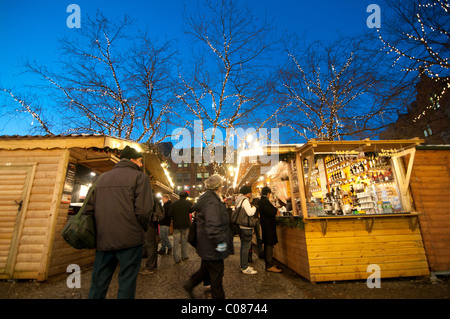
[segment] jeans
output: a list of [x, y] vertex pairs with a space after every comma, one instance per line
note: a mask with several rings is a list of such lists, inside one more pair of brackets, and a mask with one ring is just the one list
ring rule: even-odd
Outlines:
[[173, 256], [174, 260], [176, 263], [180, 262], [180, 250], [179, 246], [181, 241], [181, 259], [183, 260], [188, 258], [187, 253], [187, 237], [189, 228], [184, 228], [186, 229], [174, 229], [173, 234], [174, 241], [173, 246]]
[[191, 276], [191, 277], [185, 285], [188, 289], [192, 289], [196, 286], [202, 282], [210, 280], [211, 284], [211, 295], [212, 299], [225, 299], [225, 295], [222, 281], [224, 274], [224, 260], [203, 260], [202, 258], [201, 266], [199, 270]]
[[96, 255], [92, 272], [92, 278], [88, 299], [104, 299], [105, 297], [113, 275], [118, 264], [120, 264], [120, 269], [118, 275], [118, 279], [119, 287], [117, 297], [119, 299], [134, 299], [135, 297], [137, 276], [141, 265], [142, 255], [142, 246], [137, 246], [135, 247], [111, 251], [96, 251]]
[[172, 247], [171, 243], [169, 239], [170, 226], [162, 225], [160, 225], [160, 234], [161, 246], [161, 250], [171, 249]]
[[253, 229], [249, 229], [241, 228], [240, 231], [240, 238], [241, 242], [240, 253], [240, 265], [242, 270], [245, 270], [248, 266], [248, 256], [249, 250], [251, 246], [252, 235], [253, 233]]

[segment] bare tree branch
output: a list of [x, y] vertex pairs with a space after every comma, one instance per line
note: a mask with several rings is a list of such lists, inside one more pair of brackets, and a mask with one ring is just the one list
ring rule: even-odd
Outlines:
[[[175, 102], [171, 74], [176, 52], [170, 42], [160, 43], [150, 40], [148, 34], [141, 32], [138, 37], [131, 38], [128, 34], [134, 23], [128, 17], [118, 20], [110, 20], [99, 11], [94, 18], [88, 17], [76, 37], [60, 39], [60, 58], [58, 62], [61, 71], [51, 71], [46, 67], [27, 61], [23, 65], [26, 71], [37, 76], [48, 84], [44, 90], [53, 93], [54, 105], [47, 105], [41, 109], [42, 114], [59, 114], [60, 127], [52, 126], [54, 131], [61, 133], [67, 132], [76, 133], [100, 133], [143, 142], [161, 140], [168, 136], [165, 131], [170, 120], [168, 116]], [[34, 113], [25, 101], [22, 105], [22, 110], [33, 115], [48, 132], [50, 124]], [[12, 91], [2, 89], [13, 97]]]

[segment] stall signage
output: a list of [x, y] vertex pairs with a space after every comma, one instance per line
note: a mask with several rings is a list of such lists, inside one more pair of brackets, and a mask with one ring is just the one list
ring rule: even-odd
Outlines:
[[[352, 155], [354, 156], [365, 157], [365, 153], [357, 150], [338, 150], [330, 153], [331, 154], [346, 156]], [[403, 151], [403, 149], [381, 149], [381, 151], [377, 152], [376, 152], [378, 156], [383, 157], [391, 157], [399, 155], [399, 153]]]
[[76, 165], [72, 163], [69, 163], [68, 168], [66, 174], [61, 203], [70, 203], [71, 201], [72, 193], [74, 184], [76, 169]]
[[355, 150], [343, 150], [341, 151], [336, 151], [335, 154], [338, 155], [360, 155], [360, 152]]
[[398, 149], [382, 149], [380, 150], [382, 151], [378, 152], [378, 156], [383, 157], [392, 157], [397, 155], [402, 151]]

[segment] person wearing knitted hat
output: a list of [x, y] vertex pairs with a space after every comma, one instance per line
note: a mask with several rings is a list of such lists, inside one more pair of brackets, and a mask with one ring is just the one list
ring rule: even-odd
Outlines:
[[143, 165], [142, 161], [143, 155], [135, 149], [127, 145], [121, 152], [120, 155], [120, 159], [127, 159], [139, 166], [141, 169]]
[[216, 174], [209, 177], [205, 182], [206, 192], [201, 195], [193, 208], [196, 213], [195, 217], [197, 226], [197, 244], [196, 249], [197, 253], [201, 258], [201, 265], [199, 270], [190, 277], [190, 278], [183, 286], [190, 298], [194, 298], [193, 290], [195, 286], [210, 278], [211, 282], [211, 295], [213, 299], [225, 299], [225, 294], [222, 281], [224, 273], [224, 260], [231, 254], [233, 254], [233, 240], [230, 225], [230, 220], [226, 210], [226, 206], [221, 197], [221, 192], [223, 181], [221, 176]]
[[[252, 275], [258, 272], [248, 265], [248, 260], [249, 250], [251, 246], [251, 242], [253, 234], [253, 226], [247, 225], [239, 225], [240, 231], [239, 235], [241, 240], [240, 255], [240, 264], [242, 273]], [[246, 214], [250, 218], [255, 215], [256, 207], [250, 205], [250, 200], [252, 197], [252, 192], [251, 187], [247, 186], [243, 186], [240, 190], [240, 194], [236, 200], [236, 210], [239, 210], [239, 214]]]

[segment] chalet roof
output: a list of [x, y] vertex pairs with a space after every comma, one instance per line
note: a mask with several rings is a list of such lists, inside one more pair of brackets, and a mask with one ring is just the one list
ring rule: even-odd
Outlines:
[[144, 160], [144, 166], [151, 174], [154, 179], [154, 184], [167, 191], [171, 191], [172, 186], [168, 176], [161, 165], [161, 161], [158, 155], [153, 151], [149, 150], [142, 144], [120, 138], [97, 134], [74, 134], [70, 135], [24, 135], [0, 136], [0, 150], [28, 150], [43, 149], [47, 150], [56, 149], [72, 149], [79, 155], [78, 162], [99, 172], [103, 172], [112, 168], [119, 160], [120, 151], [127, 145], [139, 150], [143, 154]]

